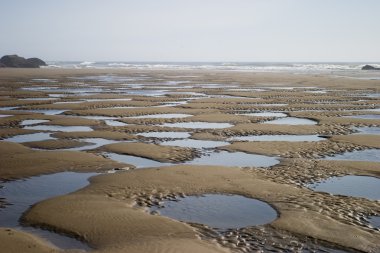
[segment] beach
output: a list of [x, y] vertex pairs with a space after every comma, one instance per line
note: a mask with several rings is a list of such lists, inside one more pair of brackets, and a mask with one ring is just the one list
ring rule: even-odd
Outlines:
[[[89, 173], [89, 180], [72, 190], [43, 199], [20, 208], [19, 225], [12, 227], [0, 223], [0, 242], [5, 252], [276, 252], [380, 252], [380, 227], [370, 220], [380, 217], [380, 202], [378, 196], [354, 195], [318, 190], [314, 186], [334, 178], [354, 177], [380, 181], [380, 130], [380, 81], [373, 72], [351, 70], [348, 74], [344, 72], [266, 72], [223, 69], [111, 68], [51, 68], [29, 69], [0, 68], [0, 216], [14, 202], [3, 191], [2, 185], [63, 173]], [[244, 226], [220, 228], [195, 221], [183, 221], [160, 214], [160, 208], [165, 209], [165, 203], [180, 202], [190, 196], [205, 196], [209, 194], [246, 197], [266, 203], [276, 215], [270, 222]], [[71, 246], [61, 247], [36, 233], [24, 231], [22, 227], [32, 227], [77, 240], [86, 246], [81, 249]], [[353, 180], [348, 189], [365, 189], [365, 184], [355, 184]], [[20, 187], [15, 190], [18, 195], [29, 189]]]

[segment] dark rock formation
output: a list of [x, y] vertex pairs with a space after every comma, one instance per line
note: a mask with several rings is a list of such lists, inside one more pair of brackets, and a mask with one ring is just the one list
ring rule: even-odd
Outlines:
[[46, 63], [40, 59], [36, 58], [32, 58], [26, 59], [17, 55], [4, 55], [0, 60], [0, 64], [2, 64], [6, 66], [4, 67], [21, 68], [38, 68], [41, 66], [46, 66]]
[[40, 67], [41, 66], [46, 66], [46, 63], [42, 60], [38, 58], [29, 58], [25, 60], [27, 61], [26, 62], [31, 65]]
[[366, 65], [362, 67], [362, 70], [380, 70], [380, 68], [377, 68], [370, 65]]
[[0, 68], [5, 68], [7, 66], [5, 64], [1, 63], [0, 64]]

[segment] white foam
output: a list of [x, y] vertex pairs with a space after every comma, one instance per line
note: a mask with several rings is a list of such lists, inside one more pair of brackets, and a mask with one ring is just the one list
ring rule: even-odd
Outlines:
[[79, 65], [85, 66], [92, 65], [96, 62], [87, 61], [83, 61], [85, 62], [81, 62]]

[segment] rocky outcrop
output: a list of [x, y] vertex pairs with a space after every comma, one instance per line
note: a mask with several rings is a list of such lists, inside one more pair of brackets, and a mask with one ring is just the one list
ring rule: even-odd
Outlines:
[[21, 57], [17, 55], [4, 55], [0, 60], [0, 67], [22, 68], [38, 68], [41, 66], [46, 66], [45, 62], [38, 58], [29, 58], [27, 59], [23, 57]]
[[38, 67], [42, 66], [46, 66], [46, 63], [42, 60], [38, 58], [30, 58], [26, 59], [27, 64], [29, 64], [33, 66], [38, 66]]
[[366, 65], [362, 67], [362, 70], [380, 70], [380, 68], [377, 68], [370, 65]]

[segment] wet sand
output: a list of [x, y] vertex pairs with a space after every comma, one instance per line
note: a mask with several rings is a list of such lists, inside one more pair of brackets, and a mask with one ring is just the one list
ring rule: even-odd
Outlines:
[[2, 141], [0, 145], [1, 173], [1, 179], [4, 180], [17, 179], [44, 174], [48, 174], [63, 171], [75, 171], [79, 172], [98, 171], [102, 171], [130, 166], [131, 165], [118, 163], [104, 158], [98, 155], [83, 152], [63, 151], [52, 152], [46, 151], [39, 151], [31, 149], [21, 144]]
[[53, 150], [60, 149], [66, 149], [78, 147], [82, 147], [88, 145], [88, 144], [89, 143], [72, 140], [44, 140], [46, 141], [41, 141], [25, 142], [22, 144], [30, 148], [39, 149]]
[[6, 228], [0, 228], [0, 239], [2, 246], [2, 252], [19, 252], [42, 253], [49, 253], [60, 252], [59, 250], [51, 247], [46, 244], [46, 242], [34, 236], [27, 233], [12, 229]]
[[[76, 192], [37, 203], [25, 213], [22, 220], [26, 224], [42, 227], [78, 238], [86, 242], [97, 252], [254, 252], [258, 250], [296, 250], [302, 248], [321, 250], [325, 247], [362, 252], [380, 252], [380, 231], [368, 226], [364, 219], [369, 215], [380, 215], [380, 201], [311, 191], [306, 185], [334, 176], [353, 175], [366, 175], [380, 178], [380, 164], [376, 162], [321, 160], [321, 158], [350, 151], [380, 148], [378, 135], [353, 135], [355, 127], [380, 126], [380, 120], [344, 117], [354, 115], [380, 114], [372, 110], [380, 107], [380, 99], [366, 95], [379, 92], [379, 80], [361, 80], [330, 75], [298, 75], [282, 73], [256, 73], [227, 71], [86, 69], [78, 70], [52, 69], [0, 69], [0, 110], [0, 114], [10, 116], [0, 118], [0, 138], [47, 131], [23, 129], [22, 120], [49, 120], [37, 125], [90, 127], [94, 131], [50, 132], [55, 139], [20, 143], [0, 141], [0, 180], [11, 180], [64, 171], [87, 172], [126, 168], [132, 170], [92, 177], [90, 185]], [[291, 134], [295, 135], [316, 134], [329, 137], [319, 142], [235, 142], [215, 149], [277, 156], [282, 162], [268, 169], [209, 166], [179, 165], [133, 170], [134, 165], [115, 162], [102, 156], [105, 151], [147, 158], [162, 162], [181, 163], [192, 159], [204, 151], [194, 149], [160, 145], [160, 139], [141, 137], [138, 132], [189, 132], [194, 140], [226, 140], [233, 136]], [[265, 201], [277, 210], [279, 217], [270, 224], [238, 230], [222, 235], [200, 224], [187, 224], [159, 215], [152, 215], [145, 209], [163, 200], [210, 193], [237, 194]], [[28, 233], [0, 228], [0, 242], [8, 252], [59, 252], [47, 242]], [[283, 112], [290, 116], [314, 120], [316, 125], [279, 125], [262, 123], [276, 118], [241, 115], [253, 112]], [[77, 147], [87, 144], [80, 140], [87, 138], [101, 138], [110, 140], [127, 141], [103, 146], [91, 151], [63, 151], [58, 149]], [[161, 124], [192, 122], [228, 123], [233, 125], [222, 129], [169, 127]], [[95, 76], [112, 74], [143, 79], [121, 82], [115, 80], [108, 83], [100, 82]], [[137, 115], [188, 114], [193, 116], [182, 118], [129, 118]], [[97, 116], [111, 117], [128, 125], [112, 126]], [[65, 111], [53, 116], [42, 110], [60, 110]], [[31, 81], [35, 79], [51, 79], [51, 81]], [[219, 84], [211, 87], [201, 84]], [[94, 115], [99, 118], [83, 118]], [[261, 244], [257, 238], [268, 243]], [[30, 97], [37, 100], [23, 100]], [[58, 99], [45, 99], [53, 96]]]
[[107, 152], [111, 152], [136, 156], [146, 158], [152, 159], [161, 162], [176, 162], [185, 161], [190, 159], [194, 157], [196, 153], [196, 151], [190, 148], [186, 148], [166, 146], [162, 146], [154, 144], [136, 143], [118, 143], [114, 144], [104, 145], [101, 149]]

